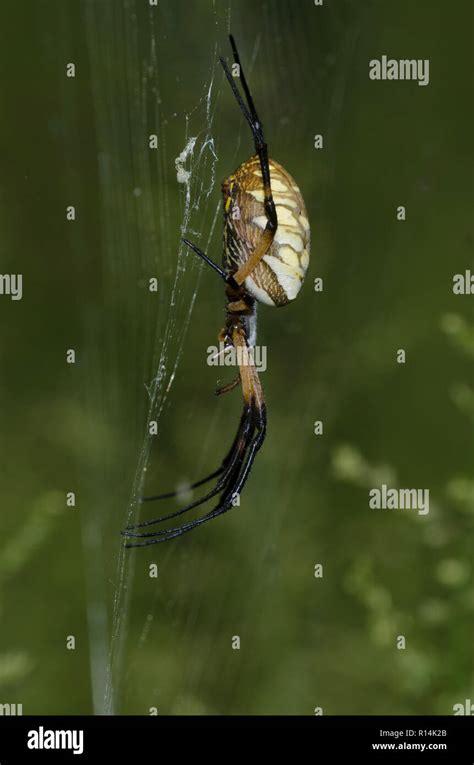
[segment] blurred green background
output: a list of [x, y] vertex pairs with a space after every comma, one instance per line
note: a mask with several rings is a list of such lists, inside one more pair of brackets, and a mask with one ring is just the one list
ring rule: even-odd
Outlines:
[[[24, 714], [126, 713], [195, 714], [313, 714], [316, 706], [328, 714], [451, 714], [453, 705], [474, 697], [472, 551], [474, 509], [473, 424], [474, 297], [452, 294], [452, 276], [472, 266], [472, 59], [469, 53], [472, 9], [468, 0], [330, 1], [317, 8], [311, 0], [160, 0], [156, 8], [144, 0], [3, 0], [0, 13], [1, 273], [23, 273], [23, 300], [0, 299], [2, 520], [0, 544], [0, 703], [22, 703]], [[206, 350], [222, 327], [224, 296], [219, 280], [178, 244], [185, 233], [219, 261], [221, 249], [220, 181], [253, 152], [251, 139], [217, 63], [219, 53], [229, 57], [228, 30], [236, 36], [272, 154], [292, 173], [304, 193], [312, 229], [312, 262], [299, 300], [283, 310], [260, 308], [258, 341], [268, 347], [268, 370], [262, 374], [269, 416], [268, 436], [236, 510], [171, 544], [123, 552], [120, 531], [131, 517], [159, 515], [158, 506], [136, 507], [140, 491], [160, 492], [200, 477], [218, 465], [233, 437], [242, 405], [238, 391], [216, 400], [213, 388], [232, 371], [208, 367]], [[430, 514], [369, 509], [368, 490], [381, 485], [430, 489]], [[383, 56], [430, 60], [430, 84], [369, 81], [368, 61]], [[197, 140], [183, 167], [190, 171], [188, 186], [177, 182], [175, 161], [191, 137]], [[147, 420], [158, 418], [159, 436], [147, 437]], [[396, 206], [406, 205], [407, 221], [396, 221]], [[67, 491], [76, 491], [76, 508], [66, 507]], [[324, 435], [313, 435], [315, 420], [324, 421]], [[76, 207], [76, 221], [66, 221], [66, 206]], [[146, 289], [151, 277], [158, 277], [158, 294]], [[158, 150], [148, 149], [149, 134], [158, 135]], [[324, 292], [314, 292], [314, 278], [324, 278]], [[69, 348], [76, 350], [76, 365], [65, 363]], [[324, 136], [323, 150], [313, 148], [315, 134]], [[69, 62], [76, 64], [76, 78], [65, 77]], [[406, 364], [395, 362], [399, 348], [406, 350]], [[406, 650], [397, 650], [398, 635], [406, 636]], [[240, 635], [241, 650], [232, 650], [233, 635]], [[314, 578], [315, 564], [323, 564], [323, 578]], [[158, 565], [158, 578], [148, 576], [151, 563]]]

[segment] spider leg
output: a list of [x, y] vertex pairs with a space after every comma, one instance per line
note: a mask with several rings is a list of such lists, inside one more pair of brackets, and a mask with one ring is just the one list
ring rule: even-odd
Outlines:
[[141, 535], [137, 534], [128, 534], [127, 537], [134, 537], [145, 538], [145, 541], [127, 543], [126, 547], [141, 547], [168, 541], [191, 531], [197, 527], [227, 512], [232, 509], [234, 496], [243, 490], [257, 453], [264, 441], [266, 429], [266, 418], [264, 404], [258, 411], [257, 418], [255, 418], [255, 406], [253, 406], [255, 427], [244, 456], [239, 467], [239, 471], [233, 483], [228, 488], [218, 505], [206, 514], [190, 522], [177, 527], [165, 529], [157, 532], [149, 532]]
[[148, 525], [175, 517], [205, 501], [221, 491], [221, 500], [217, 506], [202, 516], [180, 526], [149, 532], [135, 533], [129, 528], [122, 534], [128, 538], [138, 538], [146, 541], [127, 543], [127, 547], [145, 546], [167, 541], [190, 531], [208, 521], [232, 509], [234, 496], [240, 493], [245, 484], [258, 451], [264, 441], [266, 429], [266, 416], [263, 393], [255, 366], [250, 355], [245, 334], [242, 330], [235, 329], [232, 337], [234, 345], [242, 350], [243, 357], [239, 365], [244, 399], [244, 408], [238, 432], [233, 444], [233, 448], [226, 458], [228, 462], [225, 473], [216, 486], [206, 497], [177, 512], [141, 525]]
[[278, 225], [277, 214], [272, 194], [267, 143], [265, 141], [262, 123], [258, 115], [251, 95], [233, 36], [229, 35], [235, 63], [239, 65], [240, 79], [247, 100], [248, 108], [245, 104], [240, 94], [233, 77], [225, 60], [221, 56], [220, 58], [225, 74], [240, 108], [252, 131], [256, 152], [259, 157], [264, 191], [264, 209], [267, 219], [267, 223], [261, 237], [252, 254], [247, 260], [232, 276], [238, 285], [242, 285], [271, 247]]
[[[205, 477], [189, 485], [190, 490], [197, 488], [223, 473], [226, 469], [227, 465], [231, 459], [237, 442], [239, 438], [240, 430], [243, 424], [245, 412], [242, 416], [240, 425], [236, 436], [228, 453], [218, 468]], [[178, 490], [155, 495], [151, 495], [140, 498], [141, 503], [163, 500], [176, 497], [181, 492]], [[240, 375], [238, 375], [234, 381], [216, 390], [214, 394], [220, 395], [234, 389], [240, 383]], [[147, 525], [147, 523], [142, 524], [137, 524], [126, 527], [129, 529], [137, 528], [143, 525]], [[154, 521], [149, 521], [150, 524], [165, 519], [159, 518]], [[190, 505], [182, 510], [191, 509]]]
[[224, 282], [234, 288], [238, 286], [234, 280], [233, 275], [227, 273], [217, 264], [210, 258], [199, 248], [193, 243], [188, 240], [183, 238], [182, 240], [185, 245], [191, 249], [208, 265], [220, 275]]
[[240, 381], [240, 375], [238, 375], [233, 381], [217, 388], [215, 392], [215, 396], [219, 396], [225, 393], [229, 392], [239, 385]]
[[[140, 523], [127, 526], [122, 535], [127, 536], [132, 536], [129, 532], [165, 521], [183, 514], [206, 502], [219, 493], [225, 491], [227, 485], [233, 476], [236, 466], [242, 453], [246, 447], [252, 425], [251, 412], [250, 407], [245, 407], [241, 419], [237, 434], [229, 451], [220, 467], [212, 476], [223, 473], [223, 474], [213, 489], [203, 496], [182, 508], [171, 513], [149, 520]], [[208, 477], [192, 485], [197, 486], [210, 478]], [[159, 497], [170, 496], [168, 495], [159, 495]], [[175, 494], [171, 492], [171, 497]]]
[[[212, 492], [209, 493], [209, 497], [203, 498], [204, 501], [216, 494], [220, 493], [225, 497], [230, 496], [230, 504], [234, 495], [234, 488], [248, 449], [254, 437], [255, 428], [253, 410], [249, 408], [246, 418], [246, 426], [242, 435], [242, 439], [234, 453], [227, 470], [226, 481], [224, 485], [222, 479]], [[171, 532], [175, 532], [179, 529], [189, 529], [194, 526], [195, 520], [177, 527], [142, 533], [129, 533], [128, 530], [122, 534], [127, 537], [144, 538], [167, 537]], [[182, 510], [169, 516], [165, 516], [152, 522], [155, 523], [162, 520], [166, 520], [182, 513]]]
[[[142, 503], [161, 500], [176, 497], [180, 493], [179, 489], [174, 491], [168, 492], [161, 494], [157, 495], [153, 495], [141, 497], [140, 502]], [[207, 476], [189, 485], [189, 489], [192, 490], [206, 483], [216, 477], [222, 473], [224, 469], [224, 465], [222, 465]]]

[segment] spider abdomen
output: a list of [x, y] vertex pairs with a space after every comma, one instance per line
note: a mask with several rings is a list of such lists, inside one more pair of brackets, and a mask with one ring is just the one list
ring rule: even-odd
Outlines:
[[[283, 306], [295, 299], [302, 285], [309, 264], [310, 232], [308, 217], [300, 190], [291, 176], [278, 162], [269, 159], [272, 193], [278, 220], [278, 224], [273, 241], [267, 252], [245, 281], [245, 289], [258, 301], [275, 306]], [[254, 156], [240, 166], [233, 175], [229, 176], [222, 185], [224, 200], [224, 267], [229, 272], [234, 272], [244, 264], [252, 254], [261, 238], [267, 223], [264, 207], [264, 193], [259, 156]]]

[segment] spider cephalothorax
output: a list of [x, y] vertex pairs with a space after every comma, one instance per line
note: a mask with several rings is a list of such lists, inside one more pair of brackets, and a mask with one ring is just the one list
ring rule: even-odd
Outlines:
[[[244, 403], [239, 428], [230, 449], [218, 469], [190, 486], [194, 489], [216, 477], [216, 485], [202, 497], [172, 513], [128, 527], [123, 535], [138, 541], [128, 542], [127, 546], [144, 546], [166, 541], [181, 535], [230, 510], [245, 484], [257, 453], [263, 442], [266, 430], [266, 413], [263, 392], [252, 353], [256, 340], [256, 303], [260, 302], [272, 306], [284, 306], [297, 297], [309, 264], [310, 237], [309, 222], [301, 192], [290, 174], [277, 162], [269, 158], [262, 127], [240, 61], [234, 39], [229, 36], [246, 102], [242, 98], [225, 60], [220, 59], [226, 76], [241, 110], [252, 131], [256, 154], [244, 162], [222, 184], [224, 203], [224, 247], [222, 268], [213, 261], [194, 244], [185, 239], [185, 243], [221, 276], [226, 285], [226, 321], [219, 337], [225, 348], [238, 350], [239, 374], [234, 381], [217, 390], [218, 394], [226, 393], [241, 383]], [[219, 495], [216, 506], [202, 516], [178, 525], [144, 532], [143, 527], [155, 526], [182, 515], [210, 500]], [[176, 496], [176, 491], [145, 498], [141, 501], [152, 501]]]

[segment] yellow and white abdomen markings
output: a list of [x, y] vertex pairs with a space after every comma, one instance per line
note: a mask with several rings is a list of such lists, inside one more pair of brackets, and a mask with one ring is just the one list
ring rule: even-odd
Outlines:
[[[295, 299], [300, 290], [309, 265], [310, 239], [310, 228], [305, 206], [299, 188], [283, 167], [274, 161], [270, 160], [271, 187], [277, 215], [278, 225], [272, 245], [262, 260], [272, 273], [280, 289], [275, 291], [270, 288], [264, 289], [258, 283], [258, 270], [246, 279], [246, 286], [250, 293], [262, 302], [272, 305], [282, 305]], [[252, 217], [251, 222], [263, 232], [267, 224], [267, 217], [263, 214]], [[263, 206], [264, 196], [263, 187], [246, 191]], [[259, 167], [252, 171], [254, 175], [261, 179], [261, 171]]]
[[[281, 165], [273, 160], [269, 160], [271, 188], [277, 214], [278, 224], [273, 241], [268, 251], [245, 280], [245, 288], [258, 301], [274, 306], [282, 306], [295, 299], [301, 288], [309, 263], [310, 241], [310, 227], [304, 202], [300, 191], [293, 179]], [[254, 156], [242, 164], [223, 184], [225, 224], [224, 235], [225, 254], [224, 259], [227, 268], [232, 271], [238, 270], [251, 256], [260, 243], [267, 221], [264, 209], [264, 191], [259, 157]]]

